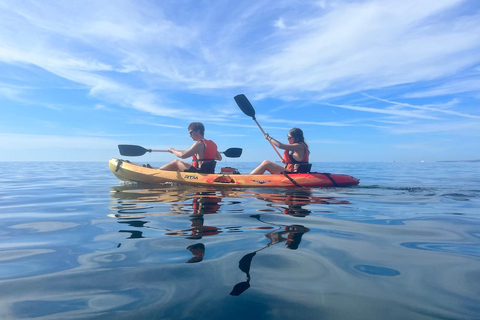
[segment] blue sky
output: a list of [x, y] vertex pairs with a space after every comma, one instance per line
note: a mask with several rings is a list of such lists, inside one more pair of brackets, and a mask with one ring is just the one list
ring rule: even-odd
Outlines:
[[[214, 140], [222, 150], [232, 147], [244, 147], [243, 161], [277, 160], [277, 156], [252, 119], [242, 113], [233, 100], [234, 95], [244, 92], [255, 108], [259, 124], [274, 137], [285, 142], [288, 130], [293, 127], [302, 127], [311, 150], [311, 161], [423, 161], [480, 159], [480, 1], [442, 0], [299, 1], [295, 0], [255, 1], [137, 1], [109, 0], [103, 1], [34, 1], [0, 0], [0, 161], [105, 161], [118, 155], [117, 144], [136, 144], [155, 149], [186, 148], [192, 144], [186, 128], [191, 121], [202, 121], [206, 127], [206, 137]], [[134, 159], [138, 161], [161, 162], [173, 160], [174, 155], [157, 153]]]

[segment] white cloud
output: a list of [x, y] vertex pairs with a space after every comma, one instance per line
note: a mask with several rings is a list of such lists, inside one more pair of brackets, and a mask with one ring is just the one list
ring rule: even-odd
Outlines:
[[284, 21], [282, 17], [281, 17], [276, 21], [275, 21], [274, 25], [276, 28], [283, 29], [287, 29], [287, 26], [286, 26]]
[[104, 105], [100, 104], [95, 104], [94, 106], [94, 110], [103, 110], [110, 111], [112, 110]]
[[424, 150], [432, 146], [424, 142], [419, 142], [417, 143], [410, 143], [393, 145], [393, 147], [398, 149], [413, 150]]
[[454, 106], [458, 104], [458, 100], [452, 100], [450, 103], [444, 104], [439, 107], [435, 105], [424, 105], [422, 106], [409, 104], [407, 103], [396, 102], [371, 96], [371, 95], [364, 94], [364, 95], [373, 99], [391, 104], [398, 107], [404, 107], [411, 108], [434, 113], [441, 113], [458, 116], [458, 117], [462, 117], [474, 119], [480, 119], [480, 116], [473, 115], [454, 111], [445, 109], [443, 108]]
[[335, 145], [344, 144], [353, 144], [356, 143], [352, 141], [338, 140], [332, 140], [324, 139], [320, 140], [316, 139], [317, 140], [308, 140], [308, 144], [331, 144]]
[[132, 124], [134, 124], [147, 125], [161, 127], [178, 129], [182, 129], [185, 130], [185, 127], [182, 126], [165, 124], [155, 122], [151, 122], [140, 120], [133, 120], [129, 122]]
[[387, 131], [392, 134], [417, 134], [438, 133], [442, 133], [459, 135], [468, 134], [466, 135], [480, 136], [480, 132], [478, 129], [480, 126], [480, 121], [444, 122], [445, 121], [437, 123], [419, 123], [408, 125], [410, 126], [392, 127], [388, 128]]
[[471, 78], [455, 81], [450, 81], [446, 83], [429, 89], [412, 93], [408, 93], [403, 96], [406, 98], [419, 98], [432, 97], [462, 93], [467, 93], [469, 92], [478, 94], [480, 90], [480, 78]]
[[6, 85], [0, 83], [0, 97], [6, 98], [10, 100], [18, 100], [22, 90], [18, 88], [16, 88]]
[[256, 117], [260, 120], [270, 123], [281, 123], [299, 125], [306, 125], [325, 126], [340, 127], [351, 126], [351, 124], [346, 122], [330, 122], [310, 121], [306, 121], [290, 119], [274, 119], [264, 115], [263, 115]]
[[440, 119], [437, 117], [431, 116], [421, 113], [417, 111], [397, 110], [393, 109], [383, 109], [367, 107], [356, 106], [344, 105], [339, 105], [327, 103], [323, 104], [334, 107], [364, 112], [372, 113], [385, 114], [389, 115], [405, 117], [409, 118], [428, 119]]
[[[293, 12], [286, 10], [297, 2], [259, 2], [252, 6], [237, 4], [231, 7], [198, 5], [188, 18], [176, 11], [176, 15], [167, 14], [176, 8], [152, 2], [139, 3], [125, 0], [112, 2], [84, 1], [71, 1], [67, 6], [62, 2], [6, 1], [1, 4], [0, 23], [0, 61], [34, 65], [60, 77], [86, 86], [94, 97], [156, 115], [179, 118], [193, 111], [183, 106], [175, 105], [160, 92], [169, 91], [200, 92], [245, 87], [258, 97], [284, 97], [291, 100], [305, 97], [318, 100], [372, 89], [444, 78], [480, 62], [479, 51], [480, 20], [478, 13], [462, 16], [452, 15], [456, 6], [462, 4], [462, 0], [438, 0], [426, 2], [413, 0], [367, 1], [315, 1], [303, 3], [303, 11]], [[354, 110], [429, 119], [434, 118], [422, 113], [336, 105]], [[409, 95], [413, 97], [459, 92], [463, 86], [459, 84], [440, 86], [436, 89]], [[471, 91], [479, 81], [473, 78], [468, 84]], [[265, 14], [270, 14], [264, 25], [259, 23]], [[280, 12], [274, 18], [270, 12]], [[271, 28], [262, 29], [267, 23]]]
[[435, 16], [450, 9], [462, 1], [446, 0], [426, 3], [415, 1], [376, 1], [348, 3], [337, 7], [324, 16], [312, 19], [288, 39], [284, 39], [276, 53], [266, 57], [256, 65], [255, 70], [257, 80], [255, 84], [277, 94], [299, 91], [313, 91], [333, 94], [351, 92], [433, 79], [446, 76], [472, 65], [480, 60], [480, 56], [464, 53], [480, 47], [477, 35], [480, 33], [480, 20], [478, 16], [453, 18], [449, 25]]
[[5, 150], [48, 149], [54, 148], [58, 149], [62, 148], [69, 149], [108, 149], [117, 144], [115, 140], [106, 138], [82, 136], [67, 136], [47, 135], [23, 134], [1, 133], [0, 136], [0, 147]]

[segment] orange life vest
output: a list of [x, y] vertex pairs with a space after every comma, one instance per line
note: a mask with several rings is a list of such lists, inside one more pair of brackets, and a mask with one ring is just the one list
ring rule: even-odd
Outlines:
[[310, 154], [308, 147], [304, 142], [300, 142], [305, 148], [305, 152], [302, 161], [297, 161], [293, 156], [293, 152], [289, 153], [288, 150], [284, 150], [283, 161], [285, 164], [285, 169], [288, 171], [295, 171], [295, 165], [298, 164], [308, 164], [309, 160], [309, 152]]
[[217, 150], [217, 146], [212, 140], [200, 139], [202, 140], [198, 140], [203, 142], [205, 146], [205, 149], [203, 159], [198, 159], [196, 155], [192, 156], [193, 160], [192, 165], [193, 167], [198, 169], [200, 167], [199, 164], [200, 161], [205, 162], [215, 161], [216, 160]]

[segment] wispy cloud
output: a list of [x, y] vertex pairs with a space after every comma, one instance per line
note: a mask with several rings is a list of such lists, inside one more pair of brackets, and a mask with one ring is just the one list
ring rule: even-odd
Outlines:
[[427, 119], [440, 119], [437, 117], [431, 116], [415, 111], [400, 110], [390, 109], [385, 109], [366, 107], [359, 106], [341, 105], [334, 104], [328, 103], [322, 103], [326, 105], [333, 107], [364, 112], [373, 113], [383, 114], [397, 116], [410, 118]]
[[463, 1], [445, 0], [430, 2], [426, 5], [416, 1], [392, 1], [344, 2], [320, 17], [307, 17], [308, 22], [299, 27], [294, 34], [290, 34], [291, 40], [285, 39], [278, 52], [266, 57], [256, 67], [258, 85], [272, 92], [290, 93], [299, 89], [333, 95], [370, 89], [434, 79], [448, 75], [478, 62], [480, 58], [463, 53], [480, 48], [477, 35], [480, 30], [479, 15], [453, 17], [448, 27], [444, 22], [445, 14]]
[[419, 142], [415, 143], [399, 144], [393, 145], [393, 147], [398, 149], [413, 150], [424, 150], [431, 147], [432, 146], [425, 142]]
[[[439, 96], [450, 95], [458, 93], [464, 93], [468, 92], [473, 93], [478, 95], [480, 90], [480, 78], [473, 78], [469, 77], [466, 79], [462, 79], [454, 81], [450, 81], [444, 84], [437, 86], [424, 90], [417, 90], [417, 92], [412, 93], [408, 93], [403, 96], [406, 98], [416, 98], [435, 97]], [[478, 76], [476, 77], [480, 76], [480, 72]]]
[[132, 124], [145, 125], [161, 127], [168, 128], [181, 129], [185, 129], [185, 127], [176, 125], [173, 125], [161, 123], [150, 121], [138, 120], [138, 119], [136, 120], [131, 120], [130, 123]]
[[446, 109], [444, 107], [450, 107], [454, 106], [458, 104], [458, 100], [454, 100], [446, 104], [442, 104], [439, 109], [438, 105], [423, 105], [423, 106], [408, 104], [410, 103], [397, 102], [379, 98], [367, 94], [363, 94], [366, 96], [373, 99], [384, 102], [388, 103], [395, 106], [404, 107], [421, 110], [430, 112], [435, 113], [441, 113], [458, 116], [458, 117], [462, 117], [474, 119], [480, 119], [480, 116], [473, 115], [454, 111]]
[[7, 85], [0, 83], [0, 98], [5, 98], [11, 100], [19, 100], [22, 90], [18, 88], [11, 87], [10, 85]]
[[352, 124], [351, 123], [343, 122], [337, 122], [333, 121], [329, 122], [313, 121], [307, 121], [292, 119], [276, 119], [263, 115], [262, 116], [258, 116], [258, 119], [268, 123], [281, 123], [297, 125], [308, 125], [321, 126], [342, 127], [351, 126]]
[[[117, 144], [116, 141], [112, 139], [97, 137], [92, 137], [84, 136], [86, 137], [70, 136], [46, 135], [26, 134], [0, 133], [0, 148], [20, 150], [31, 149], [37, 150], [40, 149], [60, 148], [71, 149], [108, 149]], [[16, 142], [12, 146], [12, 141]]]
[[[172, 117], [182, 117], [177, 106], [171, 106], [153, 90], [142, 91], [131, 81], [126, 82], [116, 74], [126, 73], [141, 73], [143, 78], [136, 78], [148, 87], [154, 85], [193, 91], [204, 89], [218, 90], [247, 85], [260, 95], [295, 96], [307, 92], [317, 92], [326, 97], [382, 87], [428, 80], [446, 76], [480, 61], [479, 55], [468, 55], [464, 52], [479, 49], [480, 20], [478, 15], [450, 16], [448, 27], [442, 19], [462, 0], [440, 0], [429, 2], [427, 6], [420, 1], [399, 1], [337, 2], [304, 2], [302, 12], [273, 16], [279, 9], [288, 6], [288, 2], [267, 5], [260, 2], [252, 9], [239, 4], [228, 14], [215, 11], [215, 7], [198, 5], [199, 12], [188, 19], [177, 12], [175, 16], [167, 15], [175, 8], [150, 2], [139, 5], [134, 1], [104, 2], [71, 2], [67, 7], [60, 2], [4, 2], [2, 6], [0, 40], [0, 61], [34, 64], [66, 79], [89, 86], [92, 94], [115, 103], [121, 100], [127, 105], [144, 112]], [[249, 30], [249, 22], [256, 22], [266, 13], [272, 27], [252, 38], [253, 30]], [[208, 17], [221, 17], [222, 29], [232, 31], [229, 35], [215, 24], [207, 21]], [[232, 17], [243, 9], [242, 19]], [[247, 33], [253, 45], [245, 43]]]
[[393, 134], [416, 134], [439, 133], [455, 133], [457, 136], [460, 135], [480, 136], [480, 130], [477, 129], [480, 127], [480, 121], [473, 121], [451, 122], [453, 121], [445, 122], [436, 123], [420, 123], [414, 124], [407, 126], [403, 126], [389, 127], [386, 131]]
[[354, 141], [338, 140], [319, 139], [314, 139], [316, 140], [307, 140], [308, 144], [331, 144], [335, 145], [342, 144], [352, 144], [356, 143]]

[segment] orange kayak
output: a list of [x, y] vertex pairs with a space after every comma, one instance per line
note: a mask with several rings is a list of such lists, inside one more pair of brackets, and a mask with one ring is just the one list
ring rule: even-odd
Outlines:
[[233, 187], [267, 187], [271, 188], [280, 187], [344, 187], [355, 186], [359, 184], [359, 180], [348, 175], [325, 173], [304, 173], [270, 174], [257, 175], [243, 174], [219, 173], [212, 174], [159, 170], [159, 169], [143, 167], [142, 165], [131, 163], [120, 159], [112, 158], [109, 162], [110, 169], [115, 176], [121, 180], [152, 184], [173, 183], [185, 185]]

